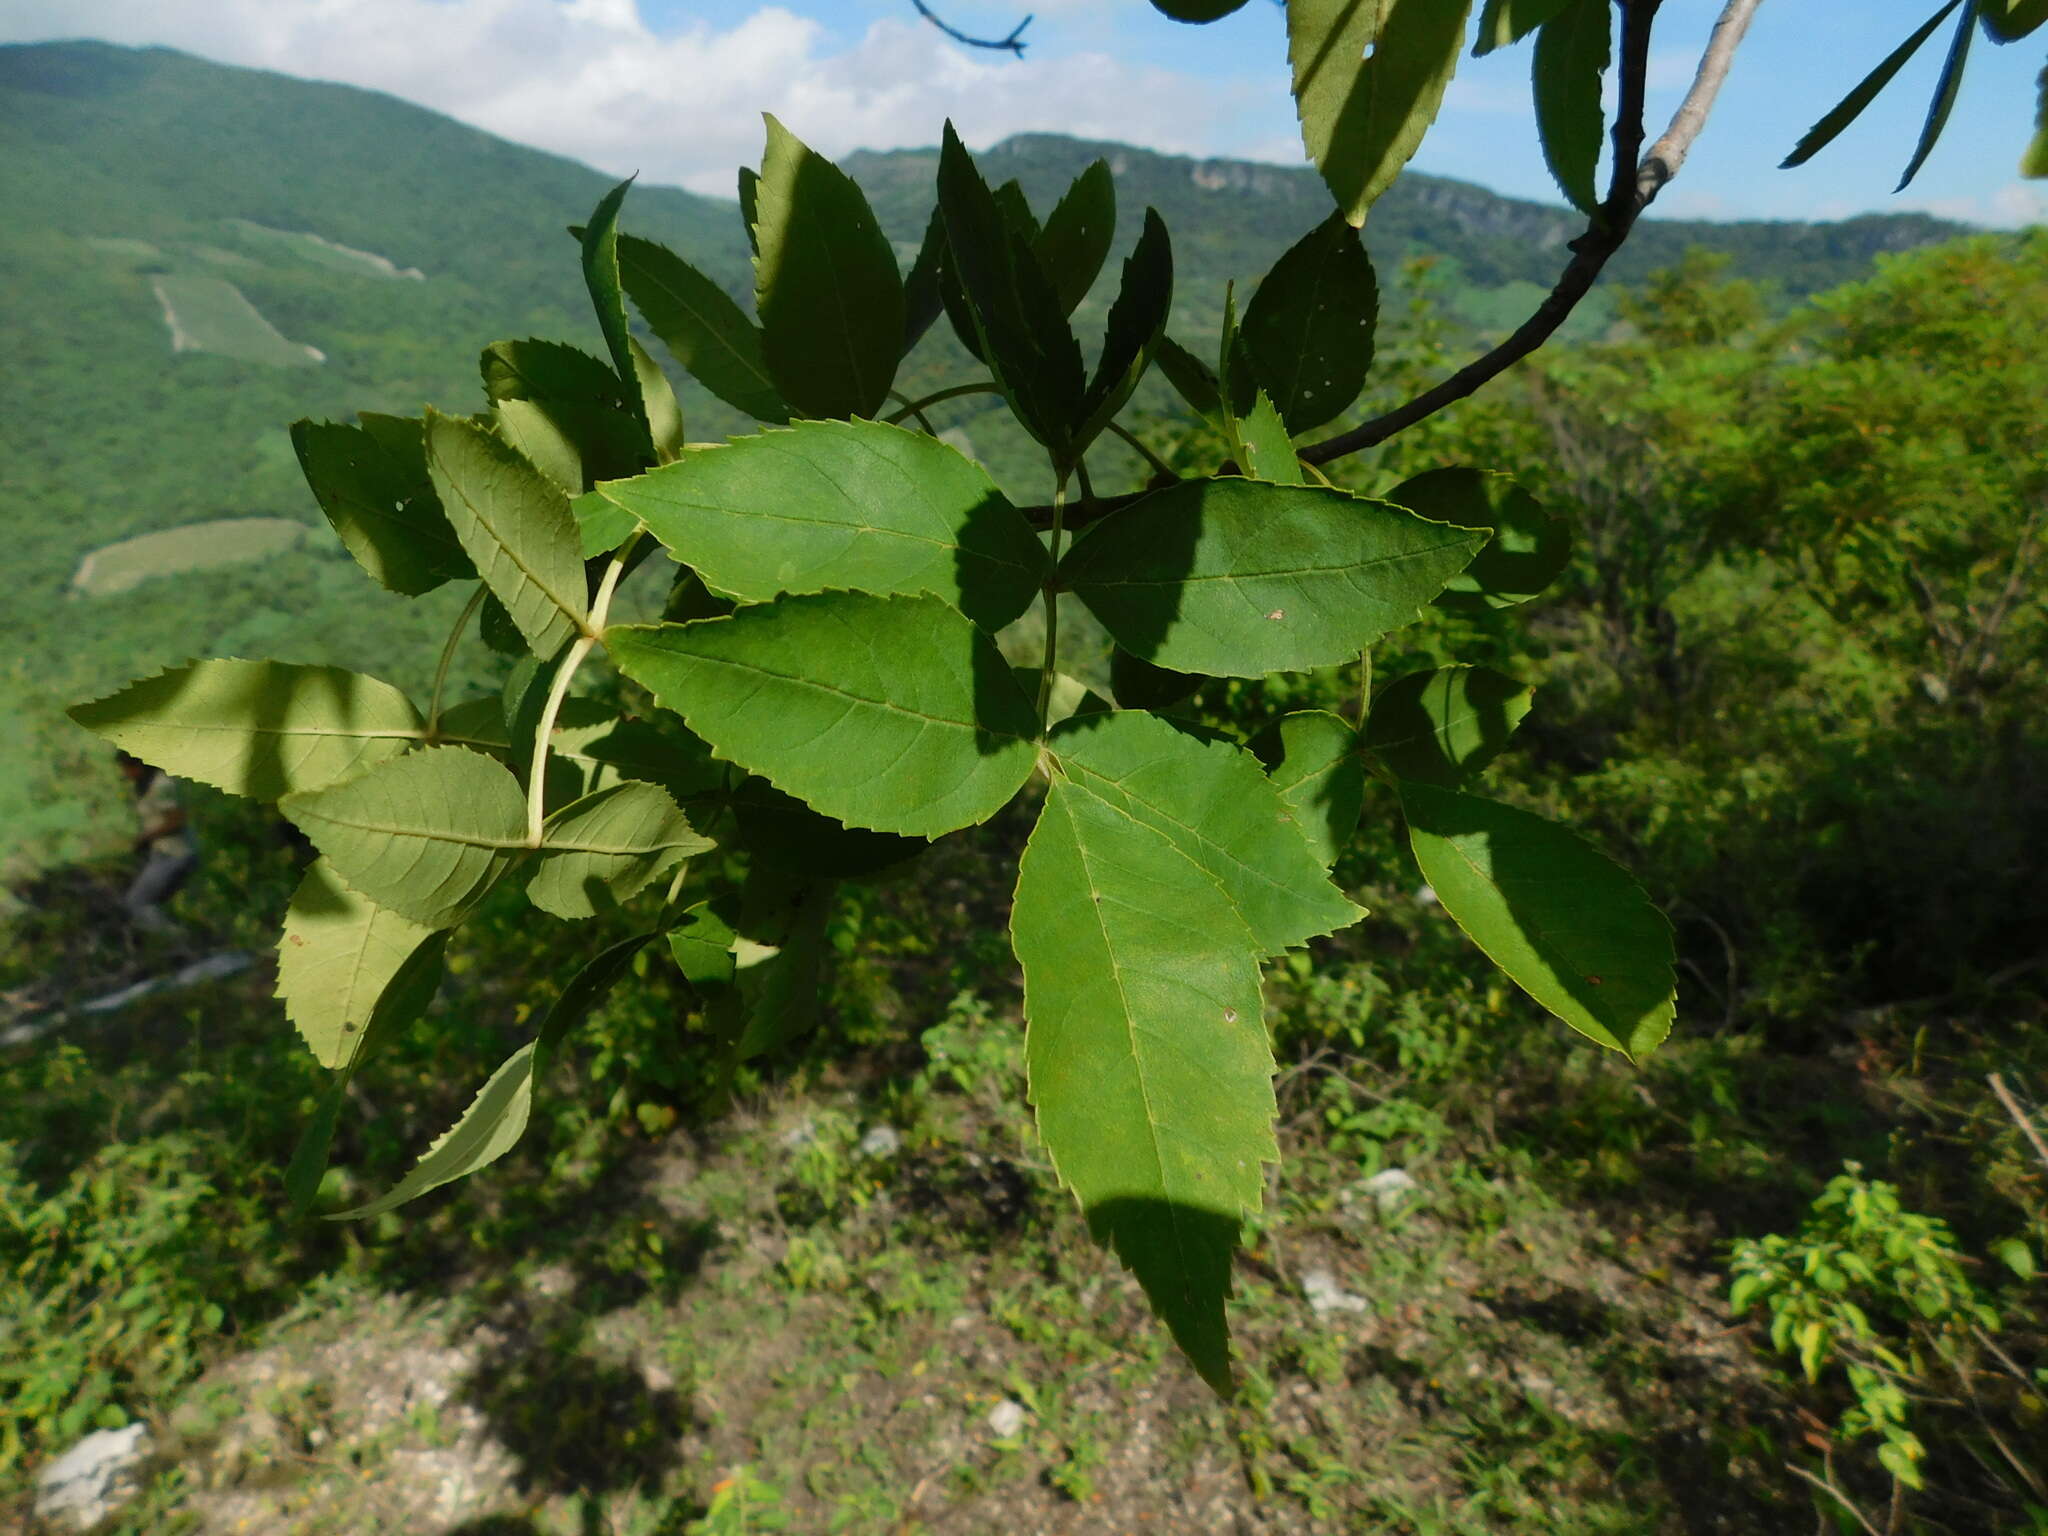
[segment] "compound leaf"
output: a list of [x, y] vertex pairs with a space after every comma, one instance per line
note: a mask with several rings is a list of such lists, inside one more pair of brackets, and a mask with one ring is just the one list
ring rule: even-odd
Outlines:
[[323, 858], [308, 868], [288, 906], [278, 947], [276, 997], [321, 1066], [339, 1070], [353, 1063], [374, 1021], [380, 1029], [402, 1026], [423, 1013], [439, 983], [445, 935], [374, 904], [349, 887]]
[[1612, 0], [1576, 0], [1539, 29], [1534, 49], [1533, 74], [1537, 124], [1546, 163], [1569, 202], [1590, 216], [1598, 205], [1597, 174], [1603, 139], [1602, 79], [1612, 60]]
[[1061, 1182], [1077, 1196], [1095, 1237], [1112, 1245], [1198, 1371], [1222, 1395], [1233, 1390], [1225, 1306], [1241, 1221], [1260, 1205], [1264, 1163], [1277, 1159], [1272, 1058], [1265, 1031], [1256, 960], [1235, 913], [1212, 876], [1159, 831], [1072, 776], [1056, 776], [1022, 858], [1012, 920], [1013, 943], [1024, 972], [1028, 1084], [1040, 1131]]
[[331, 787], [286, 795], [278, 808], [308, 835], [343, 881], [376, 903], [429, 928], [452, 926], [526, 850], [525, 804], [517, 782], [507, 768], [476, 752], [446, 746], [425, 749], [379, 766], [363, 776]]
[[710, 585], [745, 602], [836, 588], [881, 594], [931, 592], [993, 631], [1024, 613], [1048, 572], [1045, 551], [1030, 527], [980, 466], [935, 438], [875, 422], [807, 422], [691, 452], [675, 463], [603, 488], [602, 495], [650, 530], [681, 562], [695, 568]]
[[1496, 965], [1544, 1007], [1593, 1041], [1639, 1060], [1666, 1037], [1675, 1014], [1674, 952], [1670, 925], [1627, 872], [1578, 836], [1529, 812], [1426, 784], [1407, 781], [1401, 789], [1410, 842], [1422, 872], [1447, 912]]
[[1390, 629], [1409, 623], [1481, 547], [1487, 533], [1426, 520], [1398, 507], [1329, 489], [1228, 478], [1184, 481], [1119, 511], [1078, 542], [1060, 565], [1060, 577], [1103, 623], [1120, 647], [1168, 669], [1217, 676], [1252, 676], [1345, 663]]
[[1511, 607], [1539, 595], [1565, 569], [1570, 557], [1570, 535], [1565, 523], [1548, 515], [1537, 500], [1506, 475], [1460, 467], [1447, 467], [1414, 476], [1386, 494], [1387, 500], [1420, 516], [1489, 531], [1485, 545], [1467, 567], [1449, 580], [1439, 606], [1475, 610]]
[[362, 413], [357, 427], [300, 420], [291, 426], [291, 440], [309, 486], [340, 540], [366, 572], [388, 590], [417, 596], [451, 579], [473, 577], [474, 569], [450, 527], [426, 471], [420, 420]]
[[847, 825], [931, 838], [990, 817], [1020, 789], [1036, 761], [1037, 719], [990, 637], [936, 597], [829, 592], [743, 608], [728, 618], [676, 625], [614, 627], [605, 637], [614, 661], [723, 756]]
[[430, 473], [455, 532], [482, 577], [534, 652], [549, 657], [582, 627], [588, 593], [579, 534], [565, 494], [508, 444], [467, 419], [428, 411], [425, 444]]
[[788, 409], [768, 372], [760, 328], [720, 286], [662, 244], [622, 234], [618, 252], [621, 283], [648, 326], [685, 371], [721, 400], [757, 419], [778, 423], [788, 419]]
[[761, 321], [763, 357], [781, 397], [793, 411], [812, 417], [873, 416], [885, 402], [902, 348], [905, 321], [903, 288], [894, 253], [858, 186], [833, 163], [810, 150], [770, 114], [755, 210], [757, 310]]
[[591, 917], [629, 899], [678, 861], [713, 849], [714, 842], [696, 833], [679, 807], [659, 786], [631, 779], [588, 794], [552, 814], [545, 822], [538, 869], [527, 884], [527, 894], [537, 907], [569, 920]]
[[1365, 731], [1365, 744], [1398, 778], [1455, 789], [1479, 773], [1504, 747], [1530, 708], [1534, 689], [1485, 667], [1456, 666], [1409, 674], [1384, 687], [1374, 700]]
[[1288, 0], [1287, 20], [1294, 93], [1305, 145], [1349, 222], [1356, 226], [1416, 150], [1439, 109], [1463, 45], [1470, 0]]
[[1356, 831], [1363, 804], [1365, 775], [1357, 731], [1346, 721], [1331, 712], [1310, 710], [1290, 713], [1271, 725], [1248, 745], [1266, 767], [1275, 788], [1325, 870], [1331, 867]]
[[292, 791], [321, 788], [397, 756], [420, 741], [425, 724], [405, 694], [379, 680], [339, 668], [234, 659], [201, 660], [135, 682], [107, 697], [71, 707], [73, 721], [170, 774], [260, 800], [271, 801]]
[[1363, 388], [1373, 359], [1379, 299], [1374, 269], [1357, 233], [1341, 214], [1333, 214], [1286, 250], [1267, 273], [1246, 309], [1237, 337], [1257, 380], [1271, 398], [1291, 435], [1328, 423], [1350, 406]]

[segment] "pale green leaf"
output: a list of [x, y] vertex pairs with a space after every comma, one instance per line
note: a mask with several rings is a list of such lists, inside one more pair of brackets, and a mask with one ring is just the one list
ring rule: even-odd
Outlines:
[[1416, 150], [1439, 109], [1463, 45], [1470, 0], [1288, 0], [1287, 19], [1293, 90], [1305, 145], [1348, 221], [1357, 226]]
[[1386, 685], [1374, 700], [1365, 731], [1365, 744], [1397, 777], [1455, 789], [1481, 771], [1504, 747], [1530, 708], [1534, 689], [1485, 667], [1456, 666], [1411, 674]]
[[618, 250], [622, 285], [648, 326], [686, 371], [714, 395], [756, 419], [781, 423], [789, 412], [767, 371], [759, 327], [721, 287], [663, 245], [622, 234]]
[[1562, 191], [1575, 207], [1590, 216], [1598, 205], [1597, 174], [1603, 139], [1602, 78], [1612, 61], [1612, 0], [1574, 0], [1539, 29], [1533, 54], [1534, 93], [1539, 136], [1547, 164]]
[[989, 818], [1020, 789], [1036, 761], [1034, 705], [1019, 692], [990, 637], [937, 598], [831, 592], [743, 608], [729, 618], [679, 625], [615, 627], [605, 637], [614, 661], [723, 756], [848, 825], [930, 838]]
[[1064, 312], [1071, 315], [1090, 290], [1112, 247], [1116, 223], [1115, 183], [1107, 162], [1098, 158], [1073, 182], [1047, 219], [1033, 244], [1035, 255]]
[[1426, 518], [1489, 531], [1485, 545], [1468, 566], [1449, 580], [1439, 606], [1472, 610], [1508, 607], [1540, 595], [1568, 565], [1571, 550], [1569, 530], [1561, 520], [1551, 517], [1535, 499], [1505, 474], [1449, 466], [1414, 476], [1386, 494], [1386, 500]]
[[366, 572], [390, 591], [417, 596], [451, 579], [473, 577], [474, 571], [439, 504], [426, 471], [419, 420], [364, 413], [356, 427], [300, 420], [291, 426], [291, 439], [309, 487], [343, 544]]
[[485, 696], [462, 701], [443, 708], [432, 743], [461, 746], [502, 758], [509, 750], [510, 742], [502, 699], [497, 696]]
[[1330, 868], [1356, 832], [1363, 802], [1365, 775], [1358, 734], [1350, 723], [1330, 712], [1309, 710], [1284, 715], [1249, 744], [1267, 768], [1270, 779], [1323, 867]]
[[322, 1067], [346, 1068], [354, 1061], [374, 1019], [389, 1028], [412, 1021], [424, 1011], [440, 979], [443, 938], [436, 931], [378, 906], [348, 886], [324, 858], [308, 868], [289, 904], [278, 946], [276, 997]]
[[1300, 485], [1304, 483], [1304, 474], [1285, 424], [1270, 398], [1262, 388], [1255, 393], [1252, 406], [1242, 419], [1233, 419], [1230, 424], [1236, 453], [1246, 473], [1252, 478], [1278, 485]]
[[1254, 375], [1292, 434], [1301, 434], [1334, 419], [1351, 405], [1363, 387], [1373, 360], [1379, 299], [1374, 270], [1357, 233], [1341, 214], [1334, 214], [1291, 246], [1265, 275], [1245, 312], [1238, 336]]
[[881, 594], [929, 592], [943, 598], [988, 630], [1008, 624], [1026, 610], [1048, 572], [1045, 551], [1030, 527], [980, 466], [940, 441], [920, 433], [871, 422], [809, 422], [690, 452], [675, 464], [603, 488], [603, 495], [646, 526], [681, 562], [697, 570], [708, 584], [747, 603], [782, 594], [845, 589]]
[[406, 695], [382, 681], [343, 669], [235, 659], [200, 660], [133, 683], [105, 698], [71, 707], [74, 722], [170, 774], [267, 802], [290, 792], [329, 785], [395, 757], [420, 742], [424, 723]]
[[377, 904], [429, 927], [452, 926], [526, 850], [525, 804], [517, 782], [505, 767], [478, 753], [446, 746], [423, 749], [334, 787], [286, 795], [278, 808], [307, 834], [345, 882]]
[[1402, 508], [1328, 489], [1225, 478], [1183, 481], [1113, 515], [1079, 540], [1060, 566], [1060, 576], [1126, 650], [1171, 670], [1220, 676], [1248, 676], [1346, 663], [1386, 632], [1411, 622], [1486, 541], [1485, 532], [1428, 521]]
[[628, 900], [678, 861], [713, 849], [713, 842], [695, 832], [679, 807], [661, 788], [647, 782], [625, 781], [584, 796], [551, 815], [545, 823], [538, 868], [525, 889], [537, 908], [567, 919], [589, 918]]
[[585, 492], [594, 481], [633, 474], [642, 467], [643, 432], [619, 378], [600, 359], [560, 343], [530, 339], [495, 342], [482, 353], [480, 368], [485, 390], [493, 405], [501, 437], [571, 497]]
[[1401, 786], [1410, 842], [1424, 877], [1450, 916], [1492, 961], [1541, 1005], [1593, 1041], [1639, 1060], [1666, 1038], [1675, 1014], [1674, 950], [1670, 925], [1628, 873], [1578, 836], [1529, 812], [1425, 784], [1409, 782]]
[[764, 359], [782, 398], [794, 412], [813, 417], [874, 416], [886, 400], [900, 354], [904, 329], [904, 293], [893, 250], [859, 188], [836, 165], [808, 149], [770, 115], [756, 203], [756, 290]]
[[482, 577], [533, 650], [544, 657], [553, 654], [582, 627], [587, 607], [587, 587], [578, 532], [565, 494], [508, 444], [466, 419], [427, 412], [426, 454], [436, 490], [458, 537]]
[[572, 978], [545, 1019], [536, 1039], [522, 1046], [495, 1071], [454, 1126], [437, 1139], [409, 1173], [387, 1193], [359, 1207], [335, 1214], [331, 1219], [348, 1220], [377, 1216], [491, 1164], [517, 1144], [529, 1121], [535, 1080], [544, 1072], [561, 1041], [627, 973], [636, 954], [655, 935], [645, 934], [619, 941], [590, 961]]
[[1012, 919], [1013, 943], [1024, 972], [1029, 1095], [1058, 1177], [1076, 1195], [1098, 1240], [1107, 1240], [1136, 1276], [1180, 1347], [1219, 1394], [1233, 1390], [1225, 1306], [1231, 1283], [1231, 1260], [1242, 1222], [1260, 1204], [1264, 1164], [1277, 1159], [1272, 1058], [1265, 1030], [1256, 960], [1235, 912], [1212, 875], [1158, 830], [1074, 776], [1056, 776], [1021, 862]]
[[1499, 48], [1513, 44], [1548, 21], [1574, 0], [1486, 0], [1480, 18], [1473, 56], [1482, 56]]
[[1362, 914], [1327, 879], [1324, 863], [1254, 755], [1232, 744], [1198, 740], [1142, 710], [1077, 715], [1050, 734], [1047, 744], [1067, 778], [1103, 803], [1152, 828], [1211, 877], [1246, 940], [1260, 956], [1274, 955], [1354, 922]]
[[577, 528], [580, 552], [587, 559], [613, 553], [640, 527], [637, 519], [600, 490], [594, 490], [573, 498], [569, 505]]
[[731, 986], [735, 971], [734, 946], [738, 937], [729, 925], [704, 901], [687, 908], [667, 935], [672, 956], [700, 1001], [710, 1001]]
[[629, 338], [635, 378], [640, 395], [651, 446], [656, 462], [670, 462], [684, 450], [686, 435], [683, 413], [672, 384], [659, 364], [635, 338]]

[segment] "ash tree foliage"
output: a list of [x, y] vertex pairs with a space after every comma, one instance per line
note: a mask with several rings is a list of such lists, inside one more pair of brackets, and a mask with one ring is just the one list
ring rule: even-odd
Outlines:
[[[519, 1139], [548, 1060], [647, 951], [678, 967], [700, 1027], [735, 1065], [797, 1040], [812, 1023], [837, 887], [894, 868], [1023, 797], [1037, 816], [1017, 869], [1011, 935], [1024, 977], [1029, 1095], [1048, 1154], [1093, 1231], [1129, 1267], [1197, 1371], [1221, 1393], [1233, 1383], [1226, 1310], [1233, 1251], [1279, 1149], [1260, 966], [1366, 916], [1330, 879], [1372, 776], [1395, 790], [1418, 872], [1482, 953], [1586, 1041], [1638, 1060], [1662, 1042], [1675, 1017], [1671, 930], [1630, 876], [1570, 830], [1484, 796], [1477, 782], [1531, 708], [1530, 690], [1502, 673], [1457, 666], [1391, 679], [1356, 719], [1303, 710], [1243, 742], [1196, 731], [1161, 711], [1200, 680], [1370, 666], [1374, 644], [1433, 605], [1490, 609], [1533, 599], [1564, 569], [1569, 533], [1509, 477], [1447, 464], [1373, 498], [1334, 487], [1318, 468], [1476, 387], [1547, 335], [1681, 158], [1727, 59], [1710, 51], [1683, 122], [1638, 166], [1649, 0], [1488, 0], [1478, 21], [1481, 52], [1532, 36], [1539, 129], [1562, 190], [1590, 219], [1572, 266], [1532, 324], [1429, 397], [1329, 440], [1307, 441], [1353, 408], [1371, 373], [1379, 289], [1359, 227], [1432, 121], [1465, 41], [1469, 7], [1440, 0], [1292, 0], [1285, 17], [1304, 138], [1336, 204], [1226, 316], [1213, 359], [1171, 339], [1172, 238], [1150, 209], [1119, 272], [1104, 274], [1119, 217], [1108, 167], [1093, 165], [1050, 210], [988, 180], [948, 125], [928, 234], [905, 272], [855, 182], [770, 117], [761, 168], [741, 173], [741, 208], [756, 255], [753, 313], [668, 249], [622, 231], [623, 183], [572, 233], [606, 353], [517, 338], [484, 350], [482, 410], [293, 427], [307, 482], [345, 547], [374, 581], [403, 595], [474, 584], [426, 700], [337, 667], [219, 658], [174, 667], [72, 711], [78, 723], [172, 773], [275, 804], [320, 851], [284, 915], [277, 982], [286, 1013], [334, 1081], [287, 1173], [295, 1198], [309, 1203], [350, 1080], [433, 999], [450, 937], [493, 889], [512, 882], [549, 918], [631, 913], [634, 935], [593, 955], [525, 1043], [394, 1188], [343, 1216], [378, 1214], [489, 1164]], [[943, 393], [997, 393], [1045, 454], [1047, 502], [1020, 507], [894, 389], [902, 358], [942, 319], [987, 374]], [[1154, 366], [1227, 447], [1210, 472], [1100, 494], [1088, 461]], [[632, 315], [680, 367], [761, 427], [723, 444], [696, 443]], [[1078, 603], [1114, 638], [1111, 699], [1054, 672], [1059, 619]], [[451, 657], [469, 633], [520, 658], [503, 698], [445, 698]], [[613, 622], [621, 579], [650, 559], [673, 572], [662, 623]], [[597, 652], [654, 700], [645, 716], [614, 715], [572, 689]], [[1044, 663], [1013, 671], [994, 637], [1042, 601]], [[2041, 24], [2038, 5], [1960, 0], [1965, 23], [2019, 35]], [[1115, 290], [1102, 336], [1077, 336], [1071, 317], [1100, 277]], [[1235, 5], [1155, 0], [1175, 20], [1211, 21]], [[1603, 82], [1618, 71], [1615, 122], [1602, 113]], [[1754, 1], [1733, 0], [1730, 47]]]

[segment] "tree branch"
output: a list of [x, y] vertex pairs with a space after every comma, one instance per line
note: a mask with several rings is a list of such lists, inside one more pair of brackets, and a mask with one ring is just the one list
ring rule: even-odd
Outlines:
[[1614, 131], [1614, 167], [1608, 196], [1592, 216], [1585, 232], [1571, 243], [1574, 258], [1536, 311], [1504, 341], [1441, 383], [1395, 409], [1301, 452], [1306, 463], [1322, 464], [1378, 444], [1453, 403], [1472, 394], [1550, 339], [1589, 291], [1611, 257], [1626, 241], [1638, 216], [1675, 175], [1701, 129], [1760, 0], [1728, 0], [1710, 38], [1692, 86], [1664, 134], [1639, 161], [1644, 135], [1644, 98], [1652, 24], [1660, 0], [1623, 0], [1619, 99]]
[[1021, 59], [1027, 46], [1022, 39], [1022, 34], [1034, 17], [1028, 13], [1005, 37], [999, 39], [979, 38], [960, 31], [934, 12], [925, 0], [912, 0], [912, 4], [921, 16], [948, 37], [965, 46], [998, 51], [1006, 51]]

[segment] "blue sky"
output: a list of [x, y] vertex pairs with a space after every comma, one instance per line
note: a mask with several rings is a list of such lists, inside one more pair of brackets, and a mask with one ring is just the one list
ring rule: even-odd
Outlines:
[[[959, 49], [921, 23], [903, 0], [301, 0], [8, 0], [0, 41], [76, 36], [176, 46], [213, 58], [387, 90], [512, 138], [620, 171], [729, 194], [734, 167], [758, 153], [760, 109], [772, 110], [824, 152], [930, 143], [947, 114], [974, 145], [1025, 129], [1068, 131], [1185, 152], [1299, 163], [1279, 8], [1259, 0], [1211, 27], [1179, 26], [1140, 0], [937, 0], [943, 15], [965, 29], [999, 34], [1034, 10], [1025, 61]], [[2048, 52], [2048, 33], [2002, 49], [1977, 38], [1965, 90], [1941, 146], [1905, 195], [1890, 192], [1909, 154], [1947, 42], [1944, 29], [1854, 128], [1807, 168], [1783, 173], [1774, 167], [1806, 128], [1926, 16], [1934, 0], [1764, 0], [1714, 117], [1659, 211], [1685, 216], [1826, 218], [1913, 207], [2000, 226], [2048, 220], [2048, 182], [2021, 182], [2015, 166], [2033, 125], [2036, 77]], [[1525, 46], [1462, 64], [1443, 113], [1414, 164], [1519, 196], [1558, 200], [1534, 139]], [[1720, 0], [1665, 0], [1652, 62], [1652, 134], [1682, 96]]]

